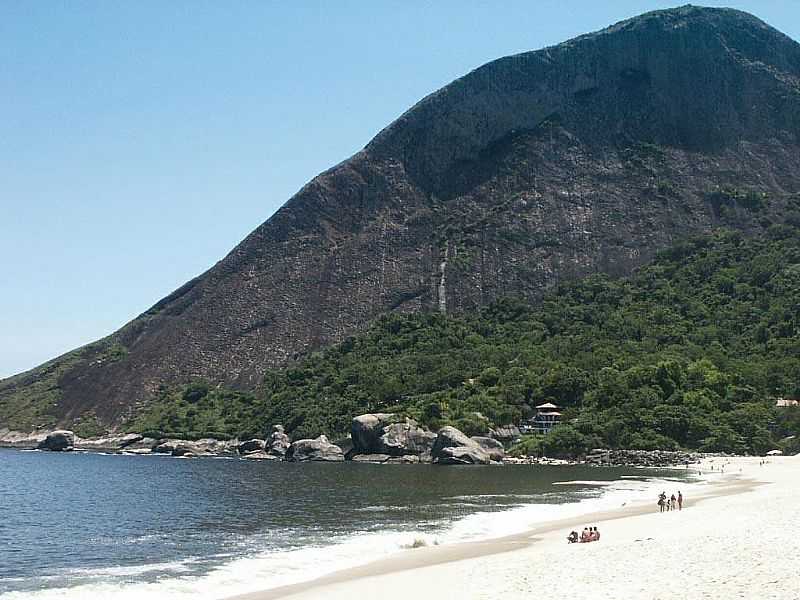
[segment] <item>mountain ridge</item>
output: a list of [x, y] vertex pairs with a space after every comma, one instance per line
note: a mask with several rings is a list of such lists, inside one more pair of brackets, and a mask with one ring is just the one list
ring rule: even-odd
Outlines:
[[47, 418], [63, 424], [90, 414], [111, 426], [130, 417], [164, 387], [199, 378], [242, 389], [257, 388], [266, 369], [290, 363], [302, 354], [342, 340], [385, 312], [469, 312], [509, 293], [534, 300], [559, 281], [598, 272], [627, 275], [677, 238], [723, 225], [749, 232], [760, 231], [785, 209], [787, 199], [800, 189], [800, 45], [745, 12], [690, 6], [644, 14], [555, 46], [491, 61], [421, 100], [383, 130], [360, 152], [316, 177], [208, 271], [191, 280], [112, 335], [20, 375], [0, 381], [0, 420], [33, 425]]

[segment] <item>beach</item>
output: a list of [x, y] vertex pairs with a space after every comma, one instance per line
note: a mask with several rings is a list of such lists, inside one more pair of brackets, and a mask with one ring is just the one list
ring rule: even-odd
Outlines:
[[[543, 524], [522, 534], [493, 540], [415, 549], [370, 564], [332, 574], [306, 583], [238, 596], [235, 600], [270, 600], [275, 598], [340, 600], [376, 595], [383, 600], [415, 598], [462, 599], [529, 598], [539, 594], [554, 599], [584, 597], [598, 599], [726, 598], [797, 599], [796, 557], [800, 549], [800, 539], [791, 532], [796, 525], [797, 493], [800, 488], [800, 456], [794, 457], [737, 457], [708, 459], [696, 469], [702, 472], [705, 486], [693, 486], [682, 511], [659, 513], [656, 488], [651, 502]], [[602, 540], [587, 544], [567, 544], [565, 538], [573, 528], [580, 532], [586, 526], [598, 526]]]

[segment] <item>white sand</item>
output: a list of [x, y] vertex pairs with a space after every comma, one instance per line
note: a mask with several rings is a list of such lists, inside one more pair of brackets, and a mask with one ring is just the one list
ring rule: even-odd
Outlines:
[[569, 545], [564, 541], [570, 526], [537, 536], [535, 543], [520, 540], [495, 547], [487, 541], [486, 555], [457, 560], [447, 556], [447, 549], [424, 549], [418, 556], [422, 564], [429, 559], [437, 564], [395, 571], [385, 565], [361, 569], [346, 576], [272, 592], [247, 595], [252, 600], [271, 598], [346, 600], [361, 597], [404, 600], [434, 598], [438, 600], [542, 598], [559, 599], [590, 598], [594, 600], [734, 598], [796, 600], [800, 598], [800, 523], [797, 518], [800, 507], [800, 457], [777, 457], [760, 467], [760, 458], [716, 459], [712, 479], [720, 481], [719, 466], [726, 461], [724, 483], [734, 484], [739, 479], [756, 480], [765, 485], [728, 487], [737, 493], [694, 502], [689, 496], [683, 511], [658, 514], [654, 499], [652, 512], [641, 514], [642, 508], [600, 515], [590, 524], [598, 526], [603, 537], [599, 543]]

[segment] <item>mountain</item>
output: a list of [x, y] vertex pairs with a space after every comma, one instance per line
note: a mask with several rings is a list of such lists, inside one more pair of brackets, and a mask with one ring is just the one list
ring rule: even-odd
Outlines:
[[630, 274], [680, 237], [724, 226], [756, 234], [780, 219], [800, 188], [800, 45], [754, 17], [739, 11], [688, 6], [643, 15], [556, 46], [492, 61], [425, 98], [381, 132], [360, 153], [315, 178], [209, 271], [190, 281], [112, 335], [0, 383], [0, 425], [20, 428], [89, 418], [110, 426], [129, 419], [163, 390], [197, 378], [244, 391], [259, 387], [266, 369], [281, 366], [362, 330], [383, 313], [468, 313], [510, 294], [535, 301], [557, 283], [600, 272], [616, 276]]

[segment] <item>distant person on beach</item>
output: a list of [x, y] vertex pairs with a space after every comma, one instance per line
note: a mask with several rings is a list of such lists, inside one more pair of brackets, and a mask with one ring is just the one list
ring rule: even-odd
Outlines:
[[593, 541], [599, 541], [600, 537], [600, 534], [598, 529], [595, 525], [593, 532]]
[[589, 541], [589, 535], [588, 528], [584, 528], [584, 529], [581, 534], [580, 541], [581, 543], [585, 543]]
[[677, 499], [678, 505], [679, 510], [682, 510], [683, 498], [681, 491], [680, 492], [679, 490]]
[[662, 491], [658, 498], [658, 505], [660, 508], [660, 512], [664, 512], [665, 508], [666, 500], [666, 496], [665, 492]]
[[673, 493], [670, 499], [671, 509], [671, 510], [675, 510], [676, 508], [676, 504], [677, 500], [675, 495]]
[[579, 536], [577, 532], [573, 530], [569, 535], [567, 538], [569, 544], [570, 543], [577, 543], [579, 539]]

